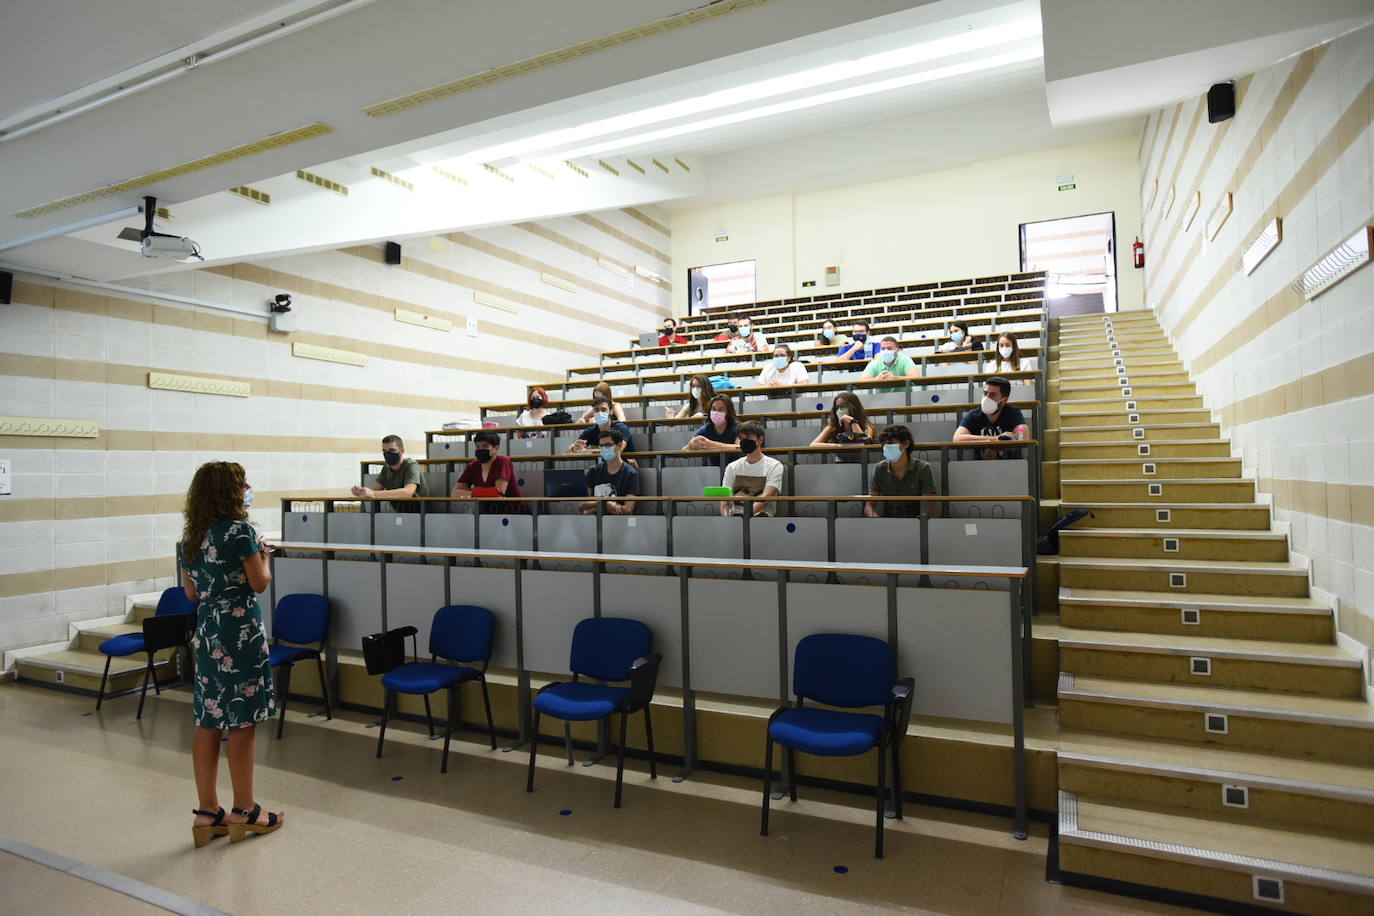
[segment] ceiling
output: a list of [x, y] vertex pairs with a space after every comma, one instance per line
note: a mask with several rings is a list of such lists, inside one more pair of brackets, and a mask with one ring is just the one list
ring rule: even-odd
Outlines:
[[[1140, 5], [1119, 0], [719, 0], [599, 0], [594, 4], [550, 4], [541, 0], [466, 5], [436, 0], [243, 0], [234, 4], [187, 0], [173, 10], [141, 0], [93, 6], [68, 0], [8, 0], [0, 46], [0, 159], [10, 180], [0, 184], [0, 262], [105, 281], [186, 267], [144, 257], [115, 234], [142, 219], [131, 209], [148, 193], [173, 212], [161, 230], [195, 238], [212, 264], [613, 207], [659, 203], [670, 208], [870, 180], [1137, 130], [1141, 114], [1193, 94], [1238, 66], [1253, 70], [1351, 26], [1368, 2], [1309, 0], [1296, 13], [1285, 0], [1242, 0], [1251, 13], [1240, 30], [1222, 16], [1190, 15], [1181, 0], [1157, 0], [1192, 18], [1188, 30], [1137, 27]], [[328, 125], [296, 143], [252, 149], [189, 170], [177, 166], [310, 125]], [[483, 82], [464, 91], [440, 90], [391, 114], [365, 108], [478, 75]], [[105, 93], [119, 97], [43, 127], [32, 119], [98, 99]], [[304, 168], [348, 189], [347, 197], [295, 177]], [[269, 207], [226, 192], [244, 185], [272, 195]], [[83, 194], [86, 198], [32, 215], [16, 215]], [[143, 185], [100, 189], [163, 170]], [[1128, 83], [1119, 93], [1084, 90], [1095, 84]], [[1126, 81], [1143, 68], [1167, 73]]]

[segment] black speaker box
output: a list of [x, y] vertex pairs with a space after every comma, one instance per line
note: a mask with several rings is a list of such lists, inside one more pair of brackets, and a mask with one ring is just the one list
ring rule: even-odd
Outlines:
[[1209, 123], [1217, 123], [1233, 118], [1235, 111], [1235, 87], [1233, 82], [1215, 84], [1209, 88], [1207, 95], [1208, 119]]
[[394, 242], [387, 242], [385, 245], [385, 263], [392, 265], [399, 265], [401, 262], [401, 244]]
[[12, 273], [0, 271], [0, 304], [10, 304], [12, 296], [13, 275]]

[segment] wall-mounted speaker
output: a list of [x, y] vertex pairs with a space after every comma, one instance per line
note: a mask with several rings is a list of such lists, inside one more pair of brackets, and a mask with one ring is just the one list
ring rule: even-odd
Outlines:
[[12, 296], [13, 277], [12, 273], [0, 271], [0, 304], [10, 304]]
[[1215, 84], [1209, 88], [1207, 95], [1208, 119], [1210, 123], [1217, 123], [1233, 118], [1235, 111], [1235, 84], [1231, 82]]
[[387, 242], [385, 245], [385, 263], [391, 265], [397, 265], [401, 264], [401, 244], [394, 242]]

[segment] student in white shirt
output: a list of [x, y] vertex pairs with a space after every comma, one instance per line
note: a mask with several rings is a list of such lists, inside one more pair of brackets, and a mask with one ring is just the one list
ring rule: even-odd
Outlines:
[[726, 354], [754, 352], [767, 352], [768, 348], [766, 337], [762, 332], [753, 329], [752, 320], [747, 316], [738, 316], [737, 335], [726, 347]]
[[997, 342], [997, 358], [991, 370], [999, 375], [1007, 372], [1034, 371], [1037, 367], [1035, 357], [1025, 357], [1021, 355], [1017, 339], [1009, 334], [1001, 334]]
[[809, 376], [805, 366], [799, 361], [795, 361], [790, 346], [778, 343], [774, 348], [774, 360], [763, 368], [757, 380], [757, 387], [780, 387], [808, 383]]
[[757, 517], [773, 517], [776, 505], [768, 498], [781, 494], [784, 466], [777, 460], [762, 453], [765, 437], [764, 427], [756, 421], [748, 421], [739, 426], [738, 448], [745, 454], [725, 467], [722, 485], [730, 488], [736, 496], [745, 497], [743, 501], [721, 501], [721, 516], [744, 515], [747, 506], [751, 515]]

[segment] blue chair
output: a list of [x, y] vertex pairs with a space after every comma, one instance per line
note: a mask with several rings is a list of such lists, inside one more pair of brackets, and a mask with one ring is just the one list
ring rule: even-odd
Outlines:
[[[824, 756], [856, 756], [877, 748], [876, 815], [876, 858], [883, 858], [883, 829], [886, 789], [885, 766], [890, 751], [893, 773], [894, 815], [902, 819], [902, 798], [900, 748], [909, 724], [914, 687], [913, 678], [896, 679], [896, 654], [888, 643], [872, 637], [844, 634], [813, 634], [799, 641], [794, 652], [793, 681], [796, 704], [775, 710], [767, 723], [761, 835], [768, 835], [774, 742], [785, 747], [790, 775], [790, 798], [797, 801], [795, 751]], [[844, 710], [883, 706], [883, 715]], [[804, 706], [804, 698], [812, 699], [835, 709]]]
[[[292, 670], [296, 661], [316, 660], [327, 720], [332, 720], [332, 711], [322, 654], [328, 634], [330, 603], [326, 596], [314, 594], [291, 594], [282, 597], [278, 602], [273, 617], [273, 642], [269, 647], [270, 666], [274, 669], [281, 669], [277, 710], [278, 722], [277, 739], [282, 739]], [[309, 648], [307, 644], [317, 644], [319, 648]]]
[[[497, 747], [488, 688], [485, 676], [491, 653], [494, 633], [494, 616], [485, 608], [467, 605], [450, 605], [437, 610], [432, 621], [429, 643], [431, 661], [425, 662], [416, 661], [392, 668], [383, 675], [384, 703], [376, 755], [381, 758], [387, 722], [394, 713], [398, 694], [423, 695], [430, 737], [435, 738], [429, 695], [441, 689], [448, 689], [448, 722], [445, 734], [441, 773], [446, 773], [451, 738], [458, 709], [456, 688], [466, 682], [476, 680], [481, 684], [492, 750]], [[480, 667], [458, 664], [463, 662], [480, 662]], [[406, 635], [416, 636], [414, 628], [401, 628], [409, 631]]]
[[[630, 618], [585, 618], [577, 624], [573, 634], [570, 662], [573, 681], [551, 683], [542, 688], [533, 700], [533, 727], [526, 792], [533, 792], [540, 714], [547, 714], [564, 721], [570, 766], [572, 762], [569, 722], [609, 720], [614, 713], [621, 713], [614, 807], [621, 808], [623, 776], [628, 716], [643, 709], [651, 779], [657, 779], [650, 708], [662, 655], [652, 653], [652, 631], [643, 623]], [[628, 688], [593, 682], [629, 682]], [[578, 680], [582, 675], [592, 680]]]
[[160, 597], [154, 616], [143, 620], [143, 632], [126, 634], [103, 641], [98, 648], [107, 657], [97, 698], [97, 712], [101, 707], [113, 658], [146, 653], [147, 659], [136, 718], [141, 719], [148, 685], [151, 678], [156, 694], [161, 695], [154, 668], [155, 654], [167, 648], [186, 645], [190, 630], [195, 622], [198, 604], [187, 598], [181, 586], [167, 588]]

